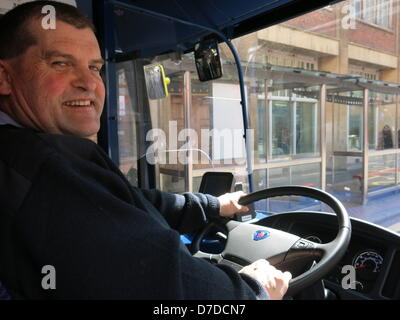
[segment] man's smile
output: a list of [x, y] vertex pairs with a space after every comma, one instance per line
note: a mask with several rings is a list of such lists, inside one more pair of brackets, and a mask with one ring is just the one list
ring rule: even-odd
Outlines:
[[83, 107], [94, 106], [95, 104], [96, 103], [92, 100], [70, 100], [72, 101], [67, 101], [63, 103], [65, 106], [76, 107]]

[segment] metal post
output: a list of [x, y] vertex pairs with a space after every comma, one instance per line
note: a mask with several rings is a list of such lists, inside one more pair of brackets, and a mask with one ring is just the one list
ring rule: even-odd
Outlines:
[[98, 35], [99, 39], [102, 44], [102, 53], [105, 60], [105, 67], [104, 65], [106, 84], [106, 98], [103, 112], [101, 118], [101, 128], [98, 134], [98, 143], [108, 154], [117, 166], [119, 166], [118, 122], [118, 87], [115, 54], [114, 23], [114, 15], [113, 4], [108, 0], [99, 1], [93, 2], [94, 19], [98, 30]]
[[321, 171], [320, 184], [322, 190], [326, 190], [326, 169], [327, 165], [326, 136], [326, 84], [322, 84], [320, 87], [320, 111], [319, 109], [320, 115], [319, 119], [320, 125], [320, 146], [321, 166]]
[[[190, 71], [186, 71], [183, 76], [184, 86], [184, 114], [185, 128], [189, 130], [190, 133], [191, 126], [190, 121], [190, 117], [192, 106], [192, 99], [191, 80]], [[193, 192], [193, 163], [192, 158], [193, 152], [190, 143], [191, 136], [188, 136], [186, 142], [187, 145], [189, 145], [188, 151], [186, 151], [186, 156], [187, 162], [184, 166], [185, 190], [190, 191], [188, 192]]]
[[335, 154], [334, 154], [336, 146], [335, 145], [335, 134], [336, 128], [335, 130], [336, 125], [335, 118], [335, 107], [336, 109], [335, 98], [337, 98], [338, 94], [338, 92], [337, 91], [336, 93], [333, 97], [332, 102], [332, 108], [331, 106], [332, 112], [332, 128], [331, 141], [332, 145], [331, 152], [331, 160], [332, 158], [331, 167], [331, 185], [333, 189], [335, 182]]
[[368, 178], [369, 156], [368, 125], [369, 95], [369, 90], [365, 88], [363, 91], [363, 147], [363, 172], [362, 195], [362, 202], [364, 205], [367, 201], [368, 195]]
[[[293, 133], [289, 135], [289, 144], [290, 142], [289, 154], [292, 158], [297, 153], [296, 150], [297, 146], [296, 145], [296, 114], [297, 102], [293, 100], [293, 89], [288, 89], [289, 95], [288, 110], [289, 108], [289, 120], [290, 128], [289, 130]], [[290, 182], [291, 184], [291, 179]]]
[[395, 162], [396, 160], [395, 166], [396, 170], [395, 171], [395, 184], [397, 185], [400, 183], [399, 178], [400, 180], [400, 176], [399, 169], [400, 171], [399, 164], [400, 158], [399, 158], [400, 138], [399, 115], [400, 117], [399, 108], [399, 99], [400, 95], [396, 95], [396, 112], [395, 110], [396, 117], [395, 128], [394, 141], [394, 145], [397, 149], [397, 151], [395, 155]]
[[[264, 146], [265, 160], [267, 164], [271, 157], [270, 150], [271, 127], [270, 124], [270, 102], [268, 98], [268, 84], [269, 80], [265, 80], [264, 83], [264, 94], [265, 112], [265, 116], [263, 120], [265, 121], [265, 130], [266, 134], [264, 144]], [[265, 186], [268, 187], [268, 184]]]
[[[265, 161], [267, 164], [270, 160], [271, 156], [270, 150], [271, 146], [270, 142], [271, 136], [270, 113], [270, 102], [268, 98], [269, 90], [268, 91], [268, 86], [269, 80], [265, 80], [264, 83], [265, 83], [264, 87], [265, 111], [265, 116], [263, 120], [265, 121], [265, 130], [266, 134], [264, 143], [264, 147]], [[267, 188], [269, 187], [269, 171], [270, 171], [267, 167], [265, 172], [266, 176], [266, 183], [264, 187]]]
[[253, 159], [254, 161], [253, 152], [253, 141], [251, 141], [251, 135], [250, 137], [247, 135], [249, 127], [249, 122], [248, 111], [245, 92], [243, 70], [242, 72], [241, 62], [237, 51], [229, 39], [227, 39], [223, 34], [219, 33], [218, 34], [227, 44], [230, 49], [235, 59], [235, 62], [237, 66], [239, 79], [241, 98], [242, 113], [243, 125], [243, 135], [246, 151], [247, 173], [250, 193], [254, 191], [253, 175]]

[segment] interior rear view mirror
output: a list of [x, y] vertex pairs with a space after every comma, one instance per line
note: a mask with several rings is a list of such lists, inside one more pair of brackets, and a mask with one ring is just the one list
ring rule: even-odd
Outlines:
[[201, 81], [207, 81], [220, 78], [222, 77], [222, 67], [220, 59], [218, 44], [216, 40], [204, 40], [195, 45], [195, 61], [199, 79]]
[[144, 66], [144, 70], [146, 86], [147, 88], [148, 98], [152, 100], [157, 99], [161, 99], [169, 96], [168, 87], [170, 83], [170, 79], [165, 76], [164, 67], [160, 64], [153, 64]]

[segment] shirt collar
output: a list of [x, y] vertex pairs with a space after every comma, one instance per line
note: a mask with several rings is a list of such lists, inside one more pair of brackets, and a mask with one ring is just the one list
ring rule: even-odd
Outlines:
[[23, 126], [18, 123], [14, 120], [7, 114], [1, 111], [0, 112], [0, 125], [7, 125], [7, 124], [15, 126], [21, 128], [23, 128]]

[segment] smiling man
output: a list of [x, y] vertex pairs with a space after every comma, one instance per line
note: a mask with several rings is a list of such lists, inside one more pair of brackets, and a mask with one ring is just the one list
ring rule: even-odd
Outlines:
[[[105, 90], [100, 74], [103, 62], [91, 22], [74, 7], [50, 1], [35, 1], [17, 7], [0, 19], [0, 279], [13, 298], [50, 299], [249, 299], [282, 298], [287, 289], [291, 275], [277, 270], [264, 260], [258, 261], [238, 272], [225, 265], [212, 265], [201, 259], [192, 257], [180, 240], [179, 233], [192, 232], [204, 226], [210, 220], [248, 210], [237, 203], [243, 193], [227, 194], [218, 198], [209, 195], [188, 193], [177, 195], [154, 190], [142, 190], [131, 186], [121, 172], [98, 146], [86, 138], [98, 132], [104, 102]], [[42, 28], [42, 7], [53, 4], [57, 14], [56, 29]], [[40, 270], [51, 266], [53, 284], [50, 288], [42, 286], [44, 276]]]
[[[100, 74], [103, 62], [97, 40], [88, 22], [87, 27], [81, 28], [59, 20], [55, 29], [43, 29], [40, 16], [36, 19], [25, 22], [22, 33], [29, 32], [25, 37], [33, 38], [25, 43], [35, 43], [27, 47], [22, 54], [13, 55], [12, 44], [4, 47], [1, 53], [2, 80], [0, 88], [0, 93], [3, 97], [1, 107], [3, 111], [19, 121], [21, 125], [45, 132], [59, 134], [66, 134], [83, 137], [87, 137], [98, 132], [101, 114], [104, 102], [105, 90]], [[7, 32], [5, 27], [3, 33]]]

